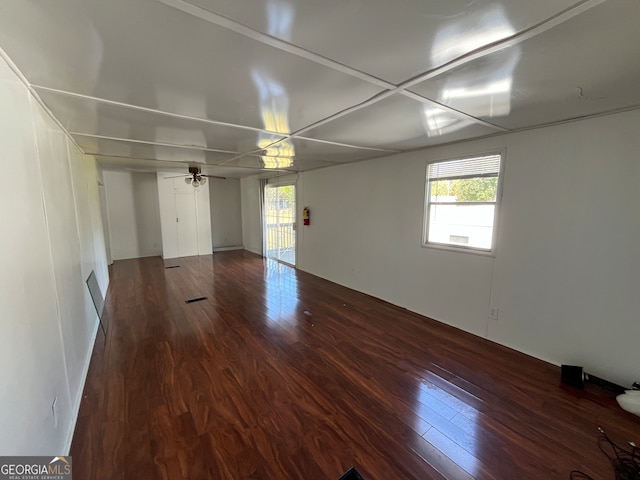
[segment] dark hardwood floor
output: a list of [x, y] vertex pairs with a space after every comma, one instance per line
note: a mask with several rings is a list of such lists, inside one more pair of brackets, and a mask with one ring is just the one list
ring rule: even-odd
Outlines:
[[[615, 441], [640, 440], [640, 419], [617, 408], [613, 395], [595, 388], [579, 391], [559, 384], [559, 368], [343, 287], [241, 250], [163, 262], [159, 257], [115, 262], [105, 308], [111, 320], [106, 336], [98, 334], [72, 447], [74, 474], [76, 479], [336, 479], [353, 464], [367, 480], [412, 479], [568, 479], [570, 471], [577, 468], [597, 479], [614, 479], [614, 470], [597, 445], [597, 425], [602, 426]], [[185, 299], [206, 296], [206, 301], [185, 304]]]

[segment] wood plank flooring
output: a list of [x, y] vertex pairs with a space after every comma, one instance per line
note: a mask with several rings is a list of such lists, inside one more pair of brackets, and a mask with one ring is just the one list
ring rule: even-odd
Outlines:
[[[579, 391], [559, 384], [559, 368], [335, 284], [241, 250], [163, 262], [159, 257], [115, 262], [105, 308], [110, 320], [108, 333], [97, 338], [72, 447], [75, 479], [336, 479], [353, 464], [367, 480], [410, 479], [568, 479], [570, 471], [577, 468], [597, 479], [614, 479], [613, 468], [597, 446], [597, 425], [619, 442], [640, 441], [640, 419], [619, 409], [612, 395], [595, 388]], [[203, 296], [209, 299], [187, 305], [184, 300]]]

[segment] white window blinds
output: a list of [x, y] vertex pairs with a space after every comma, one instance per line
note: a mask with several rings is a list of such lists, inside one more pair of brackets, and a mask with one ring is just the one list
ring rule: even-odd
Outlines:
[[430, 164], [428, 168], [428, 180], [442, 180], [498, 176], [500, 169], [501, 154], [480, 157], [460, 159]]

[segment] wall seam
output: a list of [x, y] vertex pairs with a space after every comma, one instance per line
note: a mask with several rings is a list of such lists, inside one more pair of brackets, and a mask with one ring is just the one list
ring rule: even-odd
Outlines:
[[[67, 395], [69, 404], [68, 406], [70, 417], [72, 414], [70, 404], [72, 400], [68, 361], [66, 353], [64, 335], [62, 329], [61, 310], [60, 305], [58, 284], [55, 273], [55, 266], [53, 258], [50, 224], [44, 192], [44, 186], [42, 176], [42, 168], [41, 155], [34, 115], [36, 106], [34, 104], [29, 91], [27, 90], [30, 108], [32, 116], [31, 121], [32, 133], [36, 156], [35, 160], [38, 166], [38, 175], [40, 191], [40, 197], [47, 236], [47, 241], [49, 264], [51, 271], [51, 277], [55, 299], [57, 328], [60, 341], [61, 350], [60, 354], [62, 358]], [[72, 425], [67, 425], [67, 431], [72, 430]], [[57, 429], [57, 425], [53, 428]]]

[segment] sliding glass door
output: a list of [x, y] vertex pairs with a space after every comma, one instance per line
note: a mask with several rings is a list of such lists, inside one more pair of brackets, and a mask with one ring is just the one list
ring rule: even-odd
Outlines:
[[296, 226], [295, 185], [286, 185], [280, 186], [266, 185], [265, 190], [264, 215], [264, 234], [266, 250], [265, 254], [267, 258], [274, 259], [295, 266], [296, 260]]

